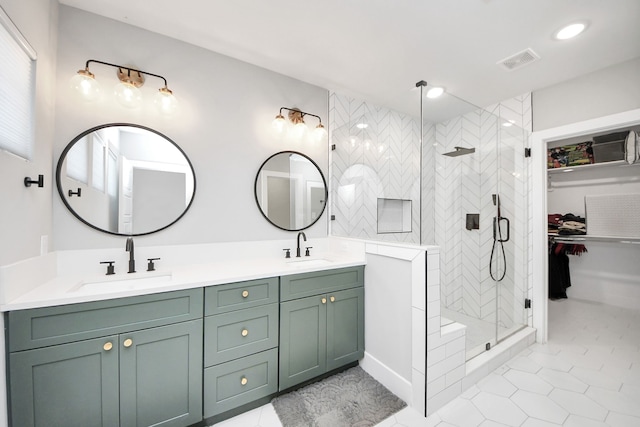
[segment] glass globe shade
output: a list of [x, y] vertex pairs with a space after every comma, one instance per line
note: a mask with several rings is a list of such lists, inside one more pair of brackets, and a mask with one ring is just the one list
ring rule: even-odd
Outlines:
[[156, 94], [154, 98], [154, 103], [160, 112], [165, 115], [171, 115], [175, 113], [178, 107], [178, 102], [171, 90], [163, 86]]
[[286, 122], [285, 117], [280, 114], [278, 114], [272, 123], [272, 129], [276, 134], [277, 135], [282, 135], [284, 132], [286, 124]]
[[295, 143], [301, 143], [306, 136], [307, 132], [307, 125], [303, 122], [299, 122], [290, 129], [288, 133], [288, 138], [290, 142]]
[[313, 133], [315, 142], [325, 142], [328, 134], [325, 128], [322, 124], [320, 124], [314, 129]]
[[142, 99], [141, 91], [133, 85], [125, 82], [121, 82], [116, 85], [114, 89], [114, 93], [115, 97], [119, 104], [127, 108], [135, 109], [140, 107]]
[[101, 90], [99, 83], [95, 79], [92, 73], [85, 70], [81, 70], [70, 79], [70, 85], [81, 98], [90, 102], [96, 100], [100, 96]]

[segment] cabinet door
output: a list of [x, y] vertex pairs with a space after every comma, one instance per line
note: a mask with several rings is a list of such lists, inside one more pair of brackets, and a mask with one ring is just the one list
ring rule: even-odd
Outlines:
[[41, 426], [90, 427], [117, 426], [119, 421], [118, 359], [117, 335], [10, 354], [10, 392], [12, 425], [23, 427]]
[[279, 390], [283, 390], [324, 373], [326, 369], [326, 295], [319, 295], [281, 303], [280, 363]]
[[364, 356], [364, 288], [355, 288], [347, 290], [328, 294], [327, 313], [327, 367], [328, 371], [358, 360]]
[[168, 427], [184, 427], [202, 420], [202, 372], [203, 366], [202, 319], [192, 321], [174, 324], [120, 335], [120, 406], [121, 415], [120, 426], [125, 427], [159, 426]]

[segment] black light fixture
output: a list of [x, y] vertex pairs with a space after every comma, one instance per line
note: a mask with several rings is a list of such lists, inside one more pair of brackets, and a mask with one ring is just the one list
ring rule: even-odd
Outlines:
[[116, 68], [119, 82], [114, 89], [114, 95], [119, 103], [128, 108], [135, 108], [139, 107], [142, 100], [142, 96], [139, 87], [144, 85], [146, 75], [158, 78], [162, 80], [164, 84], [158, 91], [155, 97], [154, 102], [160, 111], [164, 114], [173, 114], [177, 108], [177, 101], [172, 91], [168, 88], [167, 81], [163, 76], [133, 68], [127, 66], [119, 65], [97, 60], [90, 59], [86, 61], [85, 68], [78, 71], [71, 79], [71, 85], [80, 95], [85, 101], [92, 101], [98, 98], [101, 92], [100, 86], [95, 78], [95, 76], [89, 69], [90, 63], [96, 63]]
[[[299, 142], [304, 139], [307, 133], [307, 126], [304, 120], [304, 116], [311, 116], [317, 118], [319, 122], [313, 131], [313, 140], [320, 142], [324, 142], [327, 136], [327, 132], [321, 120], [320, 116], [310, 113], [299, 110], [301, 109], [295, 108], [281, 107], [278, 114], [272, 123], [272, 127], [278, 136], [282, 136], [286, 133], [290, 139], [296, 142]], [[282, 111], [287, 109], [289, 121], [292, 125], [288, 127], [288, 124]]]

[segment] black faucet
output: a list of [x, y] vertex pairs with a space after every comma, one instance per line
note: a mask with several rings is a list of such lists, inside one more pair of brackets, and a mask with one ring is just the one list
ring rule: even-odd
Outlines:
[[299, 232], [297, 236], [297, 248], [296, 257], [301, 257], [300, 244], [300, 237], [302, 236], [305, 242], [306, 240], [307, 242], [306, 234], [305, 236], [304, 232]]
[[128, 273], [134, 273], [136, 272], [135, 268], [134, 249], [134, 242], [132, 237], [128, 237], [126, 243], [126, 251], [129, 252], [129, 268]]

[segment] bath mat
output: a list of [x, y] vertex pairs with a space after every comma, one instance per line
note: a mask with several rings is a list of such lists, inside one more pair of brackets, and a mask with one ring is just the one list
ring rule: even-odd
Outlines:
[[358, 366], [295, 391], [273, 398], [272, 403], [283, 427], [363, 427], [374, 426], [404, 407], [406, 403], [397, 397]]

